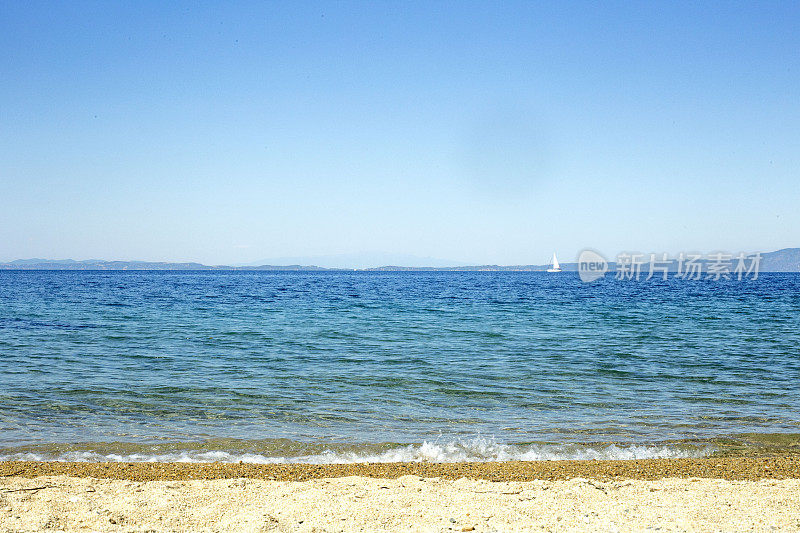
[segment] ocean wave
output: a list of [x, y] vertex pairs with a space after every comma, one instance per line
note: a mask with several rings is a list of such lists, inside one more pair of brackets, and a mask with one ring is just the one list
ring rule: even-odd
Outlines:
[[221, 450], [184, 450], [161, 453], [117, 453], [99, 450], [68, 451], [52, 454], [27, 451], [23, 452], [0, 454], [0, 461], [58, 461], [81, 462], [171, 462], [277, 464], [337, 464], [360, 463], [423, 462], [440, 463], [555, 460], [626, 460], [660, 458], [686, 458], [707, 456], [715, 450], [711, 445], [695, 446], [645, 444], [534, 444], [523, 445], [500, 443], [493, 439], [480, 437], [475, 439], [426, 442], [419, 444], [403, 445], [377, 452], [373, 449], [357, 450], [351, 448], [347, 450], [327, 449], [321, 452], [292, 456]]

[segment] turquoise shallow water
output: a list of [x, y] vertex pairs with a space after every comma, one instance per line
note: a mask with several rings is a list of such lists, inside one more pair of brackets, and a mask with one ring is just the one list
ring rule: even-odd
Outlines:
[[615, 281], [611, 275], [594, 284], [582, 284], [575, 273], [496, 272], [160, 272], [0, 271], [0, 458], [80, 458], [85, 459], [306, 461], [534, 458], [679, 455], [708, 453], [710, 439], [744, 433], [800, 433], [800, 274], [762, 274], [757, 281]]

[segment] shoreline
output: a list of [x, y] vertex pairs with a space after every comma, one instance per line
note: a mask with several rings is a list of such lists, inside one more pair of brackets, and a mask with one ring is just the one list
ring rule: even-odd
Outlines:
[[765, 479], [800, 479], [800, 455], [778, 455], [761, 457], [743, 456], [626, 460], [573, 460], [437, 463], [416, 462], [410, 463], [287, 464], [218, 463], [104, 462], [7, 461], [0, 463], [0, 478], [56, 476], [121, 480], [141, 482], [233, 479], [242, 478], [276, 481], [303, 481], [354, 476], [369, 478], [393, 479], [409, 475], [426, 478], [440, 478], [444, 480], [470, 479], [498, 482], [521, 482], [537, 480], [551, 481], [587, 478], [605, 481], [624, 479], [653, 480], [668, 478], [692, 478], [721, 479], [731, 481], [755, 481]]

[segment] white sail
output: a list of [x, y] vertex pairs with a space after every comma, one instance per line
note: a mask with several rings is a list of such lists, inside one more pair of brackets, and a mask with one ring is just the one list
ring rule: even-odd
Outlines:
[[555, 252], [554, 252], [552, 260], [552, 264], [551, 268], [547, 269], [547, 272], [561, 272], [560, 264], [559, 263], [556, 256]]

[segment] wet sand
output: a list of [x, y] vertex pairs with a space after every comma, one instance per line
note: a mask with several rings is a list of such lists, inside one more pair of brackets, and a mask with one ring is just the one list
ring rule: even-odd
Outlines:
[[747, 480], [800, 478], [800, 456], [795, 455], [768, 457], [716, 457], [685, 459], [649, 459], [641, 460], [494, 462], [468, 463], [366, 463], [319, 465], [299, 464], [277, 464], [271, 465], [224, 463], [146, 463], [30, 462], [0, 462], [0, 477], [14, 476], [27, 477], [61, 475], [137, 481], [176, 480], [202, 480], [244, 478], [283, 481], [304, 481], [313, 479], [355, 476], [390, 479], [406, 475], [454, 480], [462, 478], [492, 481], [568, 480], [577, 477], [603, 480], [626, 479], [655, 480], [665, 478], [707, 478], [731, 480]]

